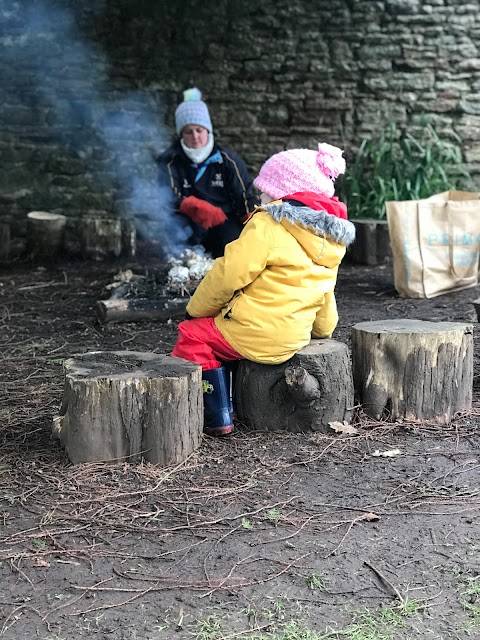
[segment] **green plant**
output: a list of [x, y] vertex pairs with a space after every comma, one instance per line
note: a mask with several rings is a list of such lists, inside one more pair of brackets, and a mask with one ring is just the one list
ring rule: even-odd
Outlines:
[[221, 635], [222, 629], [220, 619], [215, 615], [211, 615], [204, 619], [198, 619], [196, 622], [197, 632], [196, 630], [195, 636], [196, 640], [213, 640]]
[[261, 615], [264, 619], [269, 620], [273, 620], [281, 618], [283, 615], [284, 609], [285, 607], [281, 601], [276, 600], [272, 603], [271, 607], [262, 608]]
[[474, 619], [476, 625], [480, 623], [480, 581], [479, 576], [469, 578], [463, 582], [461, 594], [461, 604], [468, 613], [471, 619], [471, 623]]
[[415, 617], [425, 609], [425, 603], [414, 599], [404, 598], [401, 602], [397, 601], [373, 610], [368, 609], [351, 611], [351, 620], [346, 626], [336, 629], [328, 627], [322, 631], [317, 631], [307, 627], [297, 619], [285, 619], [285, 604], [279, 600], [274, 600], [266, 607], [249, 606], [242, 611], [249, 619], [250, 626], [254, 622], [255, 626], [259, 625], [258, 630], [247, 630], [232, 634], [226, 633], [220, 617], [214, 614], [202, 619], [195, 620], [195, 630], [189, 633], [197, 640], [218, 640], [240, 636], [246, 640], [396, 640], [400, 631], [407, 633], [406, 638], [417, 637], [408, 635], [409, 624], [408, 619]]
[[314, 573], [307, 577], [307, 583], [310, 589], [315, 590], [324, 590], [325, 588], [325, 581], [323, 577], [318, 573]]
[[273, 507], [266, 511], [266, 518], [272, 522], [277, 526], [277, 525], [281, 518], [281, 513], [277, 508]]
[[384, 219], [386, 215], [385, 201], [394, 200], [414, 200], [431, 196], [436, 193], [453, 189], [470, 189], [471, 179], [469, 174], [463, 166], [462, 155], [459, 145], [442, 139], [431, 124], [425, 124], [418, 138], [406, 131], [399, 131], [395, 124], [391, 122], [379, 135], [363, 140], [353, 161], [347, 165], [346, 173], [337, 180], [337, 190], [339, 197], [347, 204], [350, 218]]
[[55, 511], [53, 510], [52, 511], [48, 511], [41, 517], [40, 524], [45, 525], [53, 523], [55, 518]]
[[33, 549], [37, 551], [44, 551], [47, 546], [46, 541], [40, 538], [32, 538], [30, 542]]
[[277, 632], [270, 632], [268, 634], [256, 634], [245, 636], [245, 640], [324, 640], [328, 637], [323, 634], [320, 634], [302, 626], [297, 621], [289, 621], [282, 625], [280, 630]]
[[294, 619], [278, 625], [278, 630], [264, 634], [248, 635], [244, 640], [395, 640], [394, 630], [406, 626], [406, 619], [417, 615], [423, 607], [420, 601], [406, 599], [402, 602], [382, 607], [375, 611], [358, 611], [353, 614], [352, 622], [343, 628], [337, 629], [328, 628], [323, 632], [317, 632], [302, 626]]

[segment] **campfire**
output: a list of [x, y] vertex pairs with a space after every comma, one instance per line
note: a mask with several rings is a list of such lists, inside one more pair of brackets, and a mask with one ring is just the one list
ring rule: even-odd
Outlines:
[[179, 257], [171, 257], [155, 271], [145, 275], [134, 274], [130, 269], [119, 272], [114, 278], [114, 282], [107, 286], [107, 290], [111, 292], [109, 299], [97, 301], [97, 314], [100, 322], [123, 322], [145, 320], [166, 320], [183, 315], [190, 297], [206, 274], [213, 266], [214, 260], [203, 252], [194, 249], [186, 249]]
[[193, 250], [188, 249], [182, 253], [179, 259], [171, 258], [168, 263], [172, 265], [167, 274], [167, 285], [168, 289], [179, 294], [183, 295], [186, 290], [190, 295], [209, 270], [213, 267], [214, 261], [212, 258], [199, 254]]

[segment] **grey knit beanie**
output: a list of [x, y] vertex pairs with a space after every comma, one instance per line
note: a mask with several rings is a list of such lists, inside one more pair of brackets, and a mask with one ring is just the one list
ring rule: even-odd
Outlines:
[[176, 110], [175, 115], [176, 131], [179, 136], [186, 125], [201, 125], [211, 133], [213, 128], [207, 105], [201, 99], [202, 95], [199, 89], [193, 88], [184, 91], [184, 101], [180, 103]]

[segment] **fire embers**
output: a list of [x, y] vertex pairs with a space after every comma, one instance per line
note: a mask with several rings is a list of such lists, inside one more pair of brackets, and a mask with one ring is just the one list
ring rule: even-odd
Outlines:
[[206, 274], [213, 266], [215, 260], [201, 252], [200, 248], [198, 252], [187, 248], [178, 258], [171, 258], [168, 263], [172, 265], [167, 274], [167, 285], [170, 290], [182, 293], [196, 287]]

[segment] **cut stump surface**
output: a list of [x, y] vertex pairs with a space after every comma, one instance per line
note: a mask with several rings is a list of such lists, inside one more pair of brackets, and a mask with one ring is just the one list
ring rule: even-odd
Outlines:
[[66, 219], [63, 215], [40, 211], [34, 211], [27, 214], [27, 253], [32, 259], [40, 258], [49, 261], [55, 259], [62, 249]]
[[359, 401], [368, 415], [374, 418], [395, 421], [400, 419], [429, 420], [446, 425], [457, 412], [467, 411], [471, 408], [473, 388], [473, 325], [451, 322], [431, 322], [419, 320], [405, 319], [375, 321], [356, 324], [352, 331], [352, 355], [355, 386]]
[[65, 387], [60, 415], [54, 418], [53, 430], [63, 444], [72, 463], [113, 460], [139, 461], [143, 458], [151, 463], [167, 466], [182, 462], [200, 445], [203, 426], [203, 402], [201, 386], [201, 368], [197, 365], [178, 358], [147, 352], [119, 351], [101, 351], [82, 354], [65, 361]]

